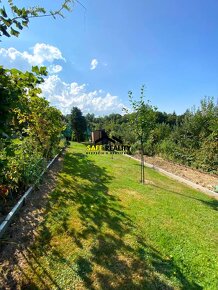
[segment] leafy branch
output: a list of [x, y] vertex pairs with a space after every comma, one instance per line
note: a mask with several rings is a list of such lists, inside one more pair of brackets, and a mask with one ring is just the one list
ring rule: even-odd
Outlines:
[[[71, 9], [70, 4], [74, 3], [75, 0], [64, 0], [64, 1], [61, 6], [58, 10], [52, 11], [47, 12], [44, 7], [38, 7], [24, 8], [26, 7], [19, 8], [15, 5], [13, 0], [8, 0], [8, 1], [11, 11], [6, 11], [5, 7], [3, 5], [0, 9], [0, 38], [4, 36], [9, 37], [14, 36], [18, 37], [21, 31], [24, 27], [28, 27], [29, 22], [31, 18], [48, 17], [53, 17], [55, 20], [57, 15], [58, 16], [64, 17], [63, 12], [64, 10], [71, 11]], [[9, 17], [9, 14], [11, 14], [15, 17]], [[2, 1], [0, 0], [0, 4]]]

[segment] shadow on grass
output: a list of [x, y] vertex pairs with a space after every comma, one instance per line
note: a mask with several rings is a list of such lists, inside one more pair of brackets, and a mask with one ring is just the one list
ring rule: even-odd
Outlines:
[[188, 195], [183, 193], [168, 189], [167, 187], [163, 187], [156, 185], [152, 184], [151, 186], [152, 186], [159, 189], [175, 194], [183, 197], [186, 198], [194, 200], [204, 204], [205, 205], [211, 208], [212, 209], [217, 211], [218, 209], [218, 200], [215, 199], [211, 197], [210, 200], [205, 200], [197, 198], [193, 196]]
[[[143, 238], [140, 234], [140, 230], [135, 228], [133, 222], [125, 209], [119, 202], [119, 198], [109, 193], [107, 184], [114, 181], [105, 168], [98, 166], [85, 155], [67, 153], [65, 157], [64, 170], [59, 177], [59, 186], [51, 195], [47, 210], [47, 216], [44, 222], [37, 242], [25, 257], [35, 278], [39, 281], [40, 289], [45, 289], [52, 287], [59, 289], [69, 289], [69, 285], [60, 285], [59, 281], [49, 267], [42, 264], [40, 257], [48, 257], [52, 262], [53, 268], [57, 265], [63, 268], [69, 268], [72, 272], [72, 286], [78, 278], [82, 285], [82, 289], [174, 289], [169, 280], [176, 280], [181, 289], [202, 289], [201, 287], [188, 281], [173, 261], [165, 258], [157, 251], [149, 245], [145, 243]], [[74, 246], [75, 252], [64, 252], [57, 247], [51, 247], [52, 237], [66, 235]], [[38, 289], [35, 283], [30, 282], [25, 289]], [[72, 208], [78, 213], [72, 220]]]
[[[166, 186], [166, 187], [162, 187], [155, 184], [156, 185], [150, 185], [152, 186], [168, 192], [182, 196], [186, 198], [192, 199], [198, 201], [215, 210], [218, 210], [218, 200], [212, 197], [210, 198], [209, 196], [207, 197], [211, 199], [207, 201], [207, 200], [200, 199], [193, 196], [187, 195], [180, 192], [175, 191], [171, 190]], [[141, 165], [139, 164], [133, 164], [133, 166], [140, 168]], [[161, 174], [159, 172], [154, 169], [153, 169], [155, 172]], [[174, 181], [179, 183], [181, 183], [178, 181]], [[195, 188], [192, 189], [197, 191], [197, 189], [193, 189]], [[152, 170], [152, 168], [148, 168], [151, 170]], [[206, 193], [205, 196], [206, 198]], [[140, 173], [140, 170], [139, 171]]]

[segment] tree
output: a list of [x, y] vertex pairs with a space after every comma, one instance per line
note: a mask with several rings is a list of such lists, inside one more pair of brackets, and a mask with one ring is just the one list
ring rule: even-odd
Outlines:
[[81, 142], [85, 140], [85, 134], [87, 127], [86, 119], [85, 118], [82, 114], [81, 110], [79, 108], [75, 107], [73, 107], [71, 111], [71, 124], [73, 132], [75, 136], [75, 140], [78, 142]]
[[[50, 106], [48, 101], [38, 95], [42, 93], [38, 85], [44, 81], [43, 76], [47, 75], [46, 67], [33, 67], [31, 72], [22, 72], [16, 69], [7, 70], [0, 65], [0, 197], [7, 195], [9, 191], [13, 191], [32, 182], [37, 178], [42, 169], [41, 167], [46, 160], [52, 157], [57, 153], [62, 133], [65, 127], [62, 114], [59, 110]], [[69, 4], [74, 2], [74, 0], [65, 0], [57, 11], [47, 11], [41, 7], [25, 8], [18, 8], [13, 0], [8, 0], [8, 6], [4, 7], [1, 0], [0, 1], [0, 41], [3, 36], [9, 37], [14, 36], [18, 37], [22, 28], [27, 27], [31, 18], [63, 16], [62, 12], [65, 10], [70, 10]]]
[[[130, 90], [129, 93], [129, 100], [132, 107], [133, 112], [130, 116], [130, 124], [135, 132], [137, 139], [137, 140], [140, 144], [141, 158], [141, 183], [144, 184], [144, 143], [147, 141], [150, 134], [155, 125], [156, 112], [155, 112], [157, 108], [149, 104], [149, 100], [145, 104], [144, 97], [144, 86], [142, 86], [141, 91], [140, 99], [137, 101], [133, 99], [133, 94]], [[128, 112], [129, 111], [125, 109], [125, 111], [127, 111]]]
[[38, 85], [43, 82], [43, 75], [47, 75], [45, 67], [37, 68], [34, 66], [32, 72], [22, 72], [16, 69], [4, 69], [0, 66], [0, 195], [10, 190], [15, 191], [23, 186], [27, 185], [30, 181], [34, 181], [34, 178], [38, 178], [39, 171], [43, 162], [52, 157], [57, 153], [59, 146], [62, 132], [64, 128], [64, 124], [61, 112], [57, 109], [50, 106], [48, 101], [38, 95], [42, 92]]
[[[28, 27], [29, 22], [31, 18], [44, 17], [51, 17], [56, 18], [56, 16], [59, 16], [64, 17], [63, 15], [63, 11], [65, 10], [70, 11], [70, 4], [75, 2], [73, 1], [75, 0], [64, 0], [59, 9], [54, 11], [46, 11], [46, 9], [42, 7], [32, 7], [28, 8], [24, 7], [20, 8], [16, 5], [15, 5], [13, 0], [8, 0], [9, 8], [6, 10], [5, 6], [0, 6], [0, 40], [2, 36], [10, 37], [13, 36], [19, 37], [20, 32], [24, 27]], [[1, 4], [1, 0], [0, 0], [0, 4]]]
[[[0, 68], [0, 125], [0, 138], [2, 134], [12, 135], [20, 127], [22, 127], [22, 123], [26, 122], [24, 115], [23, 119], [18, 121], [18, 116], [22, 114], [25, 111], [27, 115], [28, 102], [30, 97], [41, 93], [41, 90], [37, 86], [44, 81], [43, 76], [47, 76], [47, 72], [45, 67], [37, 68], [39, 67], [33, 67], [31, 72], [26, 72], [24, 73], [16, 69], [4, 69], [1, 65]], [[26, 102], [23, 101], [26, 100]]]
[[87, 113], [85, 117], [87, 124], [87, 126], [92, 132], [95, 128], [95, 115], [92, 113], [93, 114]]

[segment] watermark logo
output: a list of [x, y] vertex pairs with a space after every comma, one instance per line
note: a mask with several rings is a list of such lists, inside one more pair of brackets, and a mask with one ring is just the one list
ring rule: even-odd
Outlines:
[[129, 145], [124, 144], [122, 140], [120, 138], [113, 136], [110, 138], [104, 130], [102, 136], [94, 141], [93, 144], [87, 146], [86, 149], [86, 154], [129, 154], [131, 150], [131, 146]]

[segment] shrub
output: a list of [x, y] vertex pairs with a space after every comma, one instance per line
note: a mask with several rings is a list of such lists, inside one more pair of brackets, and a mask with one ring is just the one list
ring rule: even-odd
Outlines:
[[218, 145], [217, 147], [218, 141], [218, 136], [215, 134], [211, 134], [203, 143], [201, 148], [200, 148], [196, 154], [196, 160], [194, 164], [194, 166], [208, 172], [218, 173]]

